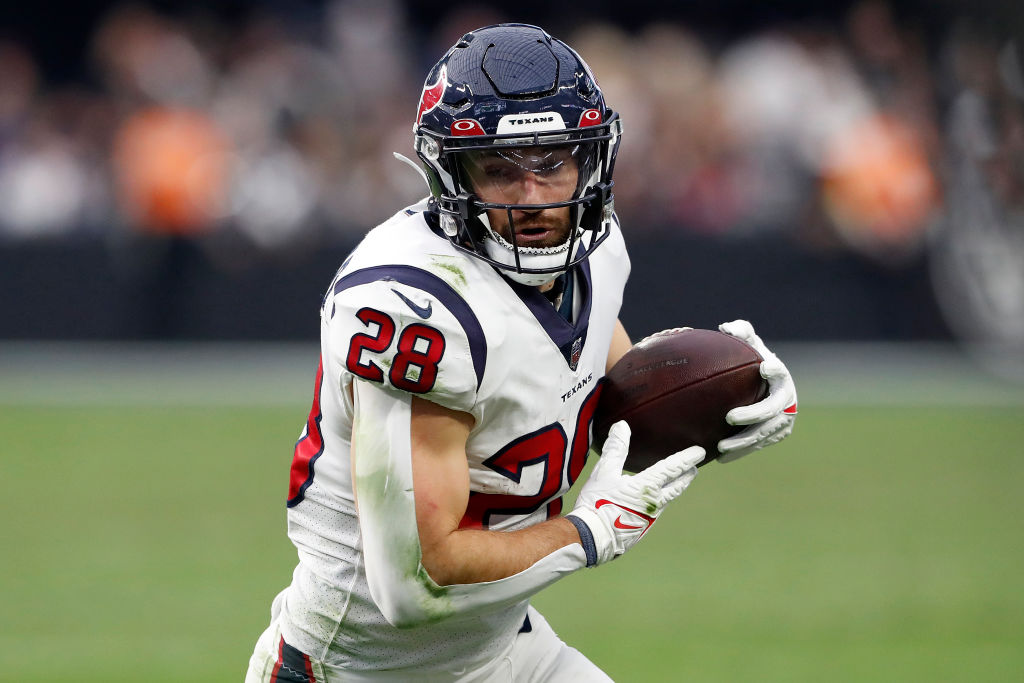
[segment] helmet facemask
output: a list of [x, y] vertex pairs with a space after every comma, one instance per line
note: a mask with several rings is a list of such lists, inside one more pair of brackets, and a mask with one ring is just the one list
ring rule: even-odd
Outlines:
[[436, 181], [435, 197], [442, 229], [457, 247], [490, 263], [516, 282], [536, 286], [545, 284], [587, 257], [608, 235], [613, 209], [611, 177], [621, 129], [617, 115], [610, 113], [607, 123], [581, 128], [522, 134], [441, 138], [423, 130], [416, 136], [417, 151]]

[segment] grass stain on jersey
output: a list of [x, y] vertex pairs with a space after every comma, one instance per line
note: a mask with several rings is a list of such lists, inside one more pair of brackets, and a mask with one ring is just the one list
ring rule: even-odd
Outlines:
[[[411, 473], [400, 471], [403, 462], [396, 460], [386, 437], [372, 422], [365, 424], [356, 419], [354, 441], [357, 450], [354, 470], [356, 491], [361, 511], [387, 528], [380, 530], [388, 536], [387, 562], [394, 565], [393, 577], [405, 586], [400, 590], [411, 592], [424, 622], [435, 623], [453, 614], [456, 610], [449, 596], [449, 588], [440, 586], [433, 581], [422, 565], [422, 553], [416, 522], [413, 491], [405, 485], [411, 482]], [[360, 450], [360, 444], [373, 445]], [[373, 394], [367, 394], [365, 398], [373, 400]]]
[[[446, 275], [445, 280], [450, 284], [457, 289], [468, 285], [468, 281], [463, 270], [454, 261], [458, 258], [446, 255], [431, 255], [431, 259], [433, 264], [438, 270], [443, 271], [442, 275]], [[445, 262], [450, 259], [452, 262]]]
[[421, 563], [422, 554], [416, 527], [401, 523], [411, 499], [404, 491], [395, 491], [394, 484], [398, 478], [385, 466], [366, 471], [357, 471], [357, 491], [364, 506], [371, 506], [378, 511], [378, 517], [394, 520], [388, 533], [391, 543], [388, 555], [395, 564], [402, 581], [407, 586], [401, 590], [408, 590], [415, 593], [415, 601], [422, 613], [424, 623], [435, 623], [455, 613], [454, 607], [448, 595], [449, 589], [434, 582]]
[[440, 621], [454, 614], [455, 609], [448, 595], [450, 589], [446, 586], [440, 586], [431, 578], [423, 565], [419, 562], [415, 578], [422, 587], [426, 589], [428, 595], [421, 596], [419, 603], [421, 608], [427, 616], [427, 622], [432, 623]]

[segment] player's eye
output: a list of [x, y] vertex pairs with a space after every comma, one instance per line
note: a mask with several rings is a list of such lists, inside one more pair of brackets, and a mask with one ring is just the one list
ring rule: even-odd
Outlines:
[[497, 167], [489, 167], [483, 169], [483, 176], [488, 180], [492, 182], [499, 182], [507, 179], [509, 173], [505, 170]]
[[493, 181], [506, 182], [511, 182], [515, 180], [518, 175], [518, 169], [511, 164], [503, 163], [492, 163], [484, 165], [483, 171], [484, 176]]

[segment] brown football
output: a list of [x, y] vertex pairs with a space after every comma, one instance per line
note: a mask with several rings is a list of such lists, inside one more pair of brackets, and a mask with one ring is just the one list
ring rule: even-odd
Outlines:
[[707, 452], [703, 465], [718, 457], [717, 442], [743, 429], [726, 423], [725, 414], [733, 408], [758, 402], [768, 395], [768, 385], [759, 373], [760, 355], [744, 341], [720, 332], [700, 328], [662, 333], [639, 342], [623, 356], [607, 374], [594, 421], [594, 442], [600, 447], [607, 435], [610, 426], [619, 420], [626, 420], [631, 429], [631, 440], [625, 470], [637, 472], [673, 453], [693, 445], [703, 446]]

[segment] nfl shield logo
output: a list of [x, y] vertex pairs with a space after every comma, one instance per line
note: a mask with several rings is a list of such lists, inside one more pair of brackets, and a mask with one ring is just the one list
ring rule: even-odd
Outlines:
[[575, 339], [572, 344], [570, 356], [570, 370], [575, 371], [579, 362], [582, 350], [582, 337]]

